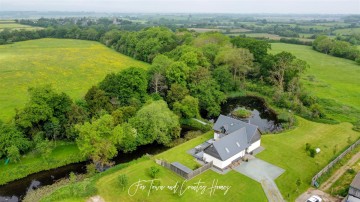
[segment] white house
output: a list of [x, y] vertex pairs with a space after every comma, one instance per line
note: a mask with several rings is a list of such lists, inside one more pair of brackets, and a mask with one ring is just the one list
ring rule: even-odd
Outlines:
[[204, 149], [203, 159], [207, 162], [213, 161], [213, 165], [221, 169], [223, 169], [230, 165], [232, 162], [244, 156], [244, 155], [253, 151], [260, 146], [261, 140], [261, 133], [256, 125], [254, 125], [226, 116], [220, 115], [213, 127], [214, 133], [214, 137], [215, 141], [211, 145]]

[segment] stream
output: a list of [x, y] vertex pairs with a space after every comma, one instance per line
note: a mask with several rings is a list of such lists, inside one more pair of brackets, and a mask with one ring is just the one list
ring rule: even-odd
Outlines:
[[[50, 185], [63, 178], [68, 177], [71, 172], [78, 174], [82, 174], [86, 172], [86, 164], [89, 162], [82, 162], [80, 163], [74, 163], [53, 169], [32, 174], [26, 177], [10, 182], [7, 184], [0, 186], [0, 202], [14, 202], [21, 201], [28, 191], [39, 188], [43, 186]], [[242, 120], [258, 126], [261, 131], [266, 132], [275, 132], [281, 130], [281, 125], [277, 119], [276, 113], [267, 108], [266, 104], [262, 99], [251, 96], [246, 96], [242, 97], [230, 98], [223, 104], [221, 108], [221, 113], [224, 115], [230, 115], [230, 113], [240, 107], [244, 107], [252, 112], [251, 118]], [[154, 155], [162, 152], [168, 149], [167, 147], [157, 144], [149, 144], [151, 145], [139, 146], [137, 150], [131, 153], [119, 153], [113, 160], [116, 164], [125, 163], [141, 157], [146, 154]], [[187, 128], [183, 128], [181, 132], [182, 136], [191, 129]]]

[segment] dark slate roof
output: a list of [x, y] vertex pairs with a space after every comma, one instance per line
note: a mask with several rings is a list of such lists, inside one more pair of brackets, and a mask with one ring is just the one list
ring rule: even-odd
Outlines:
[[353, 180], [350, 186], [356, 189], [360, 190], [360, 172], [358, 173], [357, 174]]
[[226, 135], [215, 142], [204, 150], [204, 152], [222, 161], [226, 160], [242, 151], [249, 147], [253, 143], [260, 139], [260, 133], [257, 126], [226, 116], [220, 115], [213, 128], [216, 131], [222, 131], [222, 127], [226, 129], [225, 133]]
[[245, 127], [246, 129], [247, 134], [249, 134], [249, 137], [253, 135], [258, 129], [259, 128], [255, 125], [244, 122], [240, 120], [229, 117], [228, 116], [220, 115], [215, 123], [213, 127], [213, 130], [221, 132], [223, 127], [226, 131], [225, 130], [225, 134], [229, 134], [240, 129], [241, 128]]
[[170, 164], [177, 168], [183, 171], [188, 174], [189, 173], [193, 172], [194, 171], [189, 168], [178, 162], [174, 162]]

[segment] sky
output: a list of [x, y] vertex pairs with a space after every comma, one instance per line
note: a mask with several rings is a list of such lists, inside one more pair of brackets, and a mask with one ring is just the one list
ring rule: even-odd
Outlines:
[[127, 12], [164, 13], [251, 13], [287, 13], [310, 14], [360, 14], [360, 0], [0, 0], [0, 11], [84, 11], [107, 12]]

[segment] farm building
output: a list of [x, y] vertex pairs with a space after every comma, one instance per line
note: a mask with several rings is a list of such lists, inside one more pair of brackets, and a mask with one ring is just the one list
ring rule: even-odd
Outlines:
[[223, 169], [229, 166], [233, 162], [238, 160], [246, 154], [250, 153], [260, 146], [261, 140], [261, 133], [257, 126], [248, 123], [226, 116], [220, 115], [213, 127], [214, 133], [214, 142], [204, 149], [203, 160], [207, 162], [211, 162], [212, 160], [214, 166], [218, 168]]
[[360, 202], [360, 171], [355, 177], [350, 185], [349, 191], [348, 193], [348, 197], [346, 201], [349, 202]]

